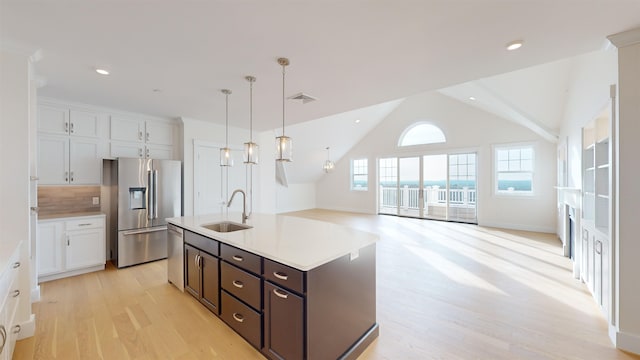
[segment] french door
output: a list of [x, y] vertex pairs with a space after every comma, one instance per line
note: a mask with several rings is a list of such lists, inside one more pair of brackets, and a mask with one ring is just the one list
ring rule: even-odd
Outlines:
[[406, 157], [379, 158], [378, 203], [378, 213], [420, 218], [476, 223], [477, 219], [476, 204], [476, 153], [464, 153], [460, 154], [443, 154]]

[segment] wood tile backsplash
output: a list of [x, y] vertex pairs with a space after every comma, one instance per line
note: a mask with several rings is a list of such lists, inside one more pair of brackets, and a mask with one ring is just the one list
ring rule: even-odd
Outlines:
[[76, 213], [100, 211], [100, 204], [93, 206], [93, 197], [100, 197], [101, 193], [100, 186], [38, 186], [38, 206], [40, 215], [48, 215], [64, 213]]

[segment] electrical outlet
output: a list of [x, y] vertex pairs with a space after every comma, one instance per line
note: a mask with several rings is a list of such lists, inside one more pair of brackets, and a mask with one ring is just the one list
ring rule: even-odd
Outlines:
[[99, 205], [100, 203], [100, 198], [98, 197], [94, 197], [92, 198], [93, 204], [94, 205]]

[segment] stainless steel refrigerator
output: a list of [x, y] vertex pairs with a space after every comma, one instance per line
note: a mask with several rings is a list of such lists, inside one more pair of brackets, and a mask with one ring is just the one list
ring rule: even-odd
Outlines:
[[182, 204], [181, 198], [182, 188], [181, 161], [131, 158], [120, 158], [112, 164], [112, 179], [117, 179], [117, 198], [113, 197], [117, 204], [111, 204], [112, 208], [117, 208], [117, 239], [111, 238], [114, 264], [119, 268], [161, 259], [167, 258], [167, 233], [166, 218], [181, 216]]

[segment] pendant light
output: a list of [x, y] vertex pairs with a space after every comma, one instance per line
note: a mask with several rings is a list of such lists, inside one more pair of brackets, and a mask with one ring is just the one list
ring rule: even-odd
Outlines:
[[324, 172], [327, 173], [331, 172], [334, 168], [335, 166], [334, 162], [330, 160], [330, 148], [328, 147], [326, 148], [327, 152], [327, 160], [324, 162], [323, 167]]
[[244, 143], [244, 163], [254, 165], [258, 164], [258, 157], [259, 145], [253, 142], [252, 137], [252, 127], [253, 119], [252, 115], [253, 91], [253, 84], [257, 79], [253, 76], [246, 76], [245, 78], [250, 84], [250, 137], [249, 142]]
[[233, 166], [233, 160], [231, 154], [231, 150], [228, 144], [228, 132], [229, 128], [228, 111], [229, 96], [232, 92], [230, 91], [232, 90], [224, 89], [220, 91], [225, 94], [226, 100], [226, 128], [225, 143], [225, 147], [220, 149], [220, 166]]
[[276, 138], [276, 161], [287, 162], [292, 162], [292, 141], [290, 137], [285, 136], [285, 71], [285, 67], [291, 64], [287, 58], [278, 58], [278, 62], [282, 67], [283, 86], [282, 87], [282, 135], [277, 137]]

